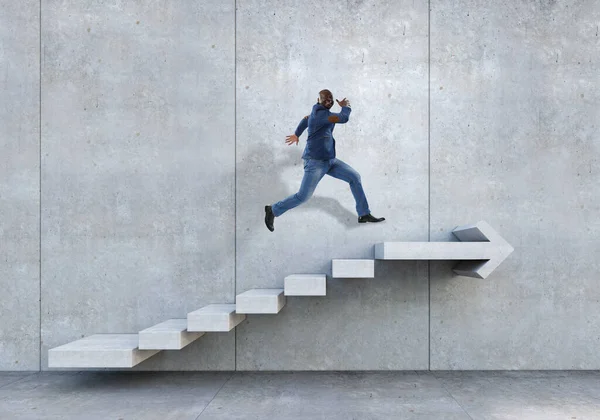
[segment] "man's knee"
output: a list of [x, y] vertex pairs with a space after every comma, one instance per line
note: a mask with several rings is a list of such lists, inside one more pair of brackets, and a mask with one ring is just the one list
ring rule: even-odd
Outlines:
[[302, 203], [305, 202], [312, 196], [313, 192], [311, 191], [299, 191], [296, 195], [297, 200]]
[[349, 181], [350, 184], [360, 184], [361, 182], [361, 177], [359, 173], [357, 172], [356, 172], [352, 174]]

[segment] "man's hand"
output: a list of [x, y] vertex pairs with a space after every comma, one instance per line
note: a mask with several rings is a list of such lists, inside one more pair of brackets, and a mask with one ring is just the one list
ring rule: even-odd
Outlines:
[[293, 135], [286, 136], [286, 142], [288, 145], [292, 145], [292, 144], [296, 143], [296, 145], [298, 145], [299, 139], [295, 134], [291, 134]]
[[342, 107], [347, 106], [349, 106], [349, 101], [345, 98], [341, 101], [336, 99], [337, 103]]

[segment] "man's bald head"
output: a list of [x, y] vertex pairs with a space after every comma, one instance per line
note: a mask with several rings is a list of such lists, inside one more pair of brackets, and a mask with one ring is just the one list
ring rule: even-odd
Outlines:
[[326, 108], [329, 109], [333, 106], [333, 96], [332, 94], [328, 89], [324, 89], [319, 92], [319, 97], [318, 102]]

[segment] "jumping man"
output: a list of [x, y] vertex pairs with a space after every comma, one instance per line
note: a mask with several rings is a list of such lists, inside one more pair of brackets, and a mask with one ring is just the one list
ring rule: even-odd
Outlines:
[[304, 174], [300, 188], [298, 192], [272, 205], [265, 206], [265, 223], [270, 231], [274, 231], [274, 219], [289, 210], [307, 201], [312, 195], [317, 185], [325, 174], [348, 182], [356, 203], [356, 209], [359, 223], [384, 221], [386, 218], [376, 218], [370, 214], [368, 203], [361, 182], [360, 174], [347, 164], [336, 158], [335, 141], [332, 134], [335, 124], [343, 124], [348, 121], [351, 110], [349, 102], [345, 97], [342, 101], [336, 100], [342, 108], [340, 113], [333, 113], [329, 111], [333, 104], [333, 97], [331, 92], [325, 89], [319, 92], [318, 102], [313, 106], [311, 114], [303, 118], [296, 129], [294, 134], [286, 137], [287, 145], [297, 144], [302, 133], [308, 128], [308, 138], [302, 157], [304, 161]]

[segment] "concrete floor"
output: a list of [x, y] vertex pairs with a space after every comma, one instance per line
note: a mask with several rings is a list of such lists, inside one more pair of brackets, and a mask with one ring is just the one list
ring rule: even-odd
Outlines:
[[353, 373], [321, 372], [277, 373], [212, 373], [86, 372], [0, 373], [0, 419], [112, 419], [117, 420], [148, 419], [228, 419], [362, 419], [562, 419], [600, 419], [600, 372], [520, 372], [383, 372]]

